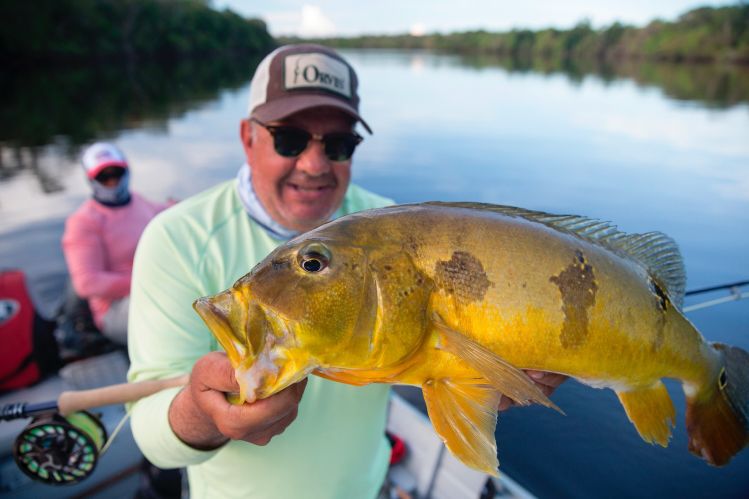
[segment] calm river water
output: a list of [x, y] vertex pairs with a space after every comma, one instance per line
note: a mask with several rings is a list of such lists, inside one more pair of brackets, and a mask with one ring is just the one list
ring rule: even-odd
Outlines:
[[[358, 150], [353, 175], [356, 182], [398, 201], [465, 200], [513, 205], [558, 213], [574, 213], [613, 221], [626, 232], [664, 231], [678, 241], [686, 263], [689, 289], [749, 278], [749, 105], [745, 96], [749, 73], [735, 72], [707, 81], [704, 68], [621, 73], [520, 69], [490, 61], [412, 52], [346, 51], [361, 77], [362, 113], [375, 131]], [[0, 144], [0, 267], [20, 267], [26, 271], [36, 300], [48, 311], [55, 305], [66, 275], [59, 243], [65, 218], [89, 193], [76, 159], [81, 145], [96, 139], [115, 140], [131, 160], [133, 187], [152, 199], [185, 198], [235, 174], [242, 161], [237, 122], [245, 115], [252, 64], [237, 67], [216, 61], [204, 64], [114, 70], [99, 68], [2, 77]], [[677, 406], [677, 428], [668, 449], [645, 444], [628, 421], [613, 392], [567, 382], [553, 397], [566, 416], [541, 408], [515, 409], [501, 415], [497, 433], [501, 469], [541, 497], [747, 497], [749, 493], [749, 450], [721, 469], [712, 468], [688, 453], [684, 422], [684, 397], [676, 382], [667, 384]], [[707, 338], [749, 348], [749, 300], [688, 314]]]

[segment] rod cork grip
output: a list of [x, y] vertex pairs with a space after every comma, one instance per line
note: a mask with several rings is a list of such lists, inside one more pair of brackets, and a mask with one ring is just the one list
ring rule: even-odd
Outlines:
[[130, 383], [125, 383], [87, 390], [77, 391], [66, 391], [61, 393], [58, 399], [59, 412], [63, 415], [102, 406], [132, 402], [169, 388], [187, 385], [190, 376], [186, 374], [178, 377], [156, 380], [148, 380]]

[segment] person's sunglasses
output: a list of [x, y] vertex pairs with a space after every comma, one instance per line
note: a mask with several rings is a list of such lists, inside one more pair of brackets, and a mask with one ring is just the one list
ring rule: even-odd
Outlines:
[[313, 134], [303, 129], [290, 126], [275, 126], [266, 124], [256, 119], [251, 119], [265, 128], [273, 137], [275, 152], [284, 157], [295, 157], [301, 154], [307, 147], [310, 140], [316, 140], [322, 142], [325, 154], [328, 159], [335, 162], [347, 161], [351, 158], [356, 147], [364, 138], [354, 132], [340, 132], [321, 135]]
[[95, 177], [96, 181], [104, 183], [112, 179], [119, 179], [123, 176], [125, 172], [125, 168], [112, 168], [104, 170]]

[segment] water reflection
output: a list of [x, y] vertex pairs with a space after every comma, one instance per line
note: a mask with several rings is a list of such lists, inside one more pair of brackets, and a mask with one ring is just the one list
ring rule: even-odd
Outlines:
[[708, 64], [688, 64], [660, 63], [628, 60], [617, 63], [595, 60], [524, 58], [497, 57], [486, 55], [466, 55], [450, 59], [455, 63], [463, 67], [479, 69], [491, 67], [500, 67], [511, 73], [538, 73], [548, 75], [558, 74], [565, 75], [571, 83], [580, 83], [586, 78], [592, 76], [608, 83], [623, 79], [631, 80], [642, 86], [650, 86], [660, 88], [665, 95], [673, 99], [693, 102], [707, 107], [724, 109], [739, 104], [749, 102], [749, 67], [738, 65]]
[[[449, 65], [472, 69], [501, 68], [510, 73], [533, 73], [547, 75], [564, 75], [572, 84], [581, 84], [587, 77], [594, 77], [606, 83], [613, 83], [623, 79], [634, 81], [638, 86], [660, 88], [668, 98], [689, 102], [709, 108], [724, 109], [740, 104], [749, 103], [749, 67], [736, 64], [687, 64], [661, 63], [631, 60], [614, 63], [606, 61], [592, 60], [499, 57], [485, 54], [431, 56], [425, 51], [403, 51], [412, 57], [411, 67], [416, 71], [423, 70], [426, 64]], [[372, 51], [374, 58], [385, 51]]]
[[[0, 182], [28, 169], [33, 173], [43, 193], [54, 193], [64, 188], [59, 179], [61, 174], [54, 165], [38, 161], [43, 149], [60, 158], [67, 158], [61, 164], [75, 162], [81, 145], [100, 139], [113, 139], [124, 130], [147, 129], [157, 133], [164, 130], [167, 120], [215, 100], [222, 90], [238, 88], [244, 84], [259, 59], [238, 65], [234, 59], [215, 58], [201, 61], [186, 61], [170, 64], [142, 64], [130, 63], [72, 67], [48, 67], [43, 70], [6, 72], [0, 76]], [[749, 68], [737, 66], [666, 64], [627, 62], [615, 65], [593, 61], [499, 58], [483, 55], [431, 57], [423, 53], [411, 53], [411, 71], [421, 73], [434, 64], [474, 69], [500, 68], [511, 74], [534, 73], [548, 75], [563, 75], [573, 84], [580, 84], [590, 75], [607, 84], [623, 79], [632, 80], [639, 85], [659, 87], [668, 97], [712, 108], [726, 108], [749, 101]], [[380, 58], [384, 51], [374, 51], [371, 56]]]
[[2, 101], [0, 108], [0, 182], [29, 169], [38, 180], [43, 193], [52, 193], [61, 190], [60, 174], [54, 163], [40, 162], [40, 157], [50, 152], [60, 159], [59, 166], [76, 160], [81, 145], [103, 138], [114, 139], [123, 130], [148, 129], [154, 132], [165, 131], [167, 120], [216, 100], [220, 92], [242, 86], [259, 60], [243, 59], [244, 64], [237, 64], [235, 59], [215, 58], [199, 61], [186, 61], [170, 64], [103, 64], [92, 66], [47, 68], [28, 72], [3, 72], [0, 76], [0, 93]]

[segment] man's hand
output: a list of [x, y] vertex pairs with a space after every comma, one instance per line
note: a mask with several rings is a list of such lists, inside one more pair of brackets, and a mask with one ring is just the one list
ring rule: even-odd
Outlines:
[[169, 423], [175, 433], [183, 442], [197, 449], [206, 450], [218, 448], [230, 439], [246, 441], [258, 445], [265, 445], [275, 436], [283, 432], [296, 417], [299, 403], [307, 383], [306, 379], [272, 396], [250, 404], [234, 405], [227, 401], [225, 394], [240, 391], [236, 381], [234, 371], [226, 355], [221, 352], [213, 352], [200, 358], [193, 368], [189, 382], [174, 399], [169, 410]]
[[[525, 370], [524, 372], [531, 378], [546, 396], [548, 396], [563, 382], [568, 378], [567, 376], [560, 374], [531, 370]], [[503, 411], [517, 404], [514, 401], [508, 397], [502, 396], [498, 407], [498, 411]]]

